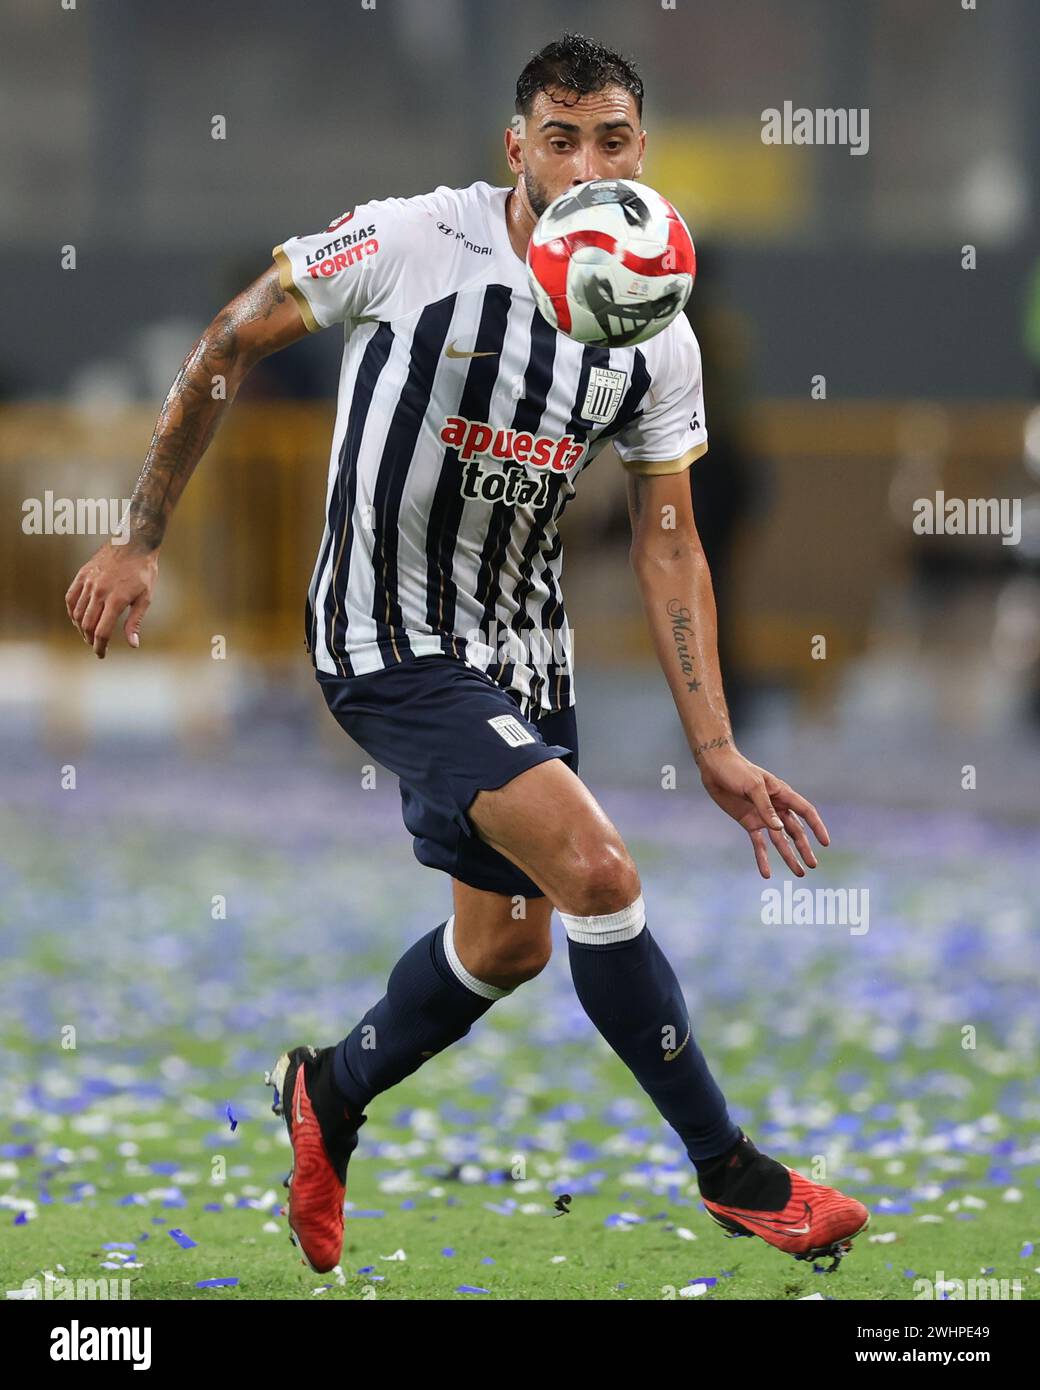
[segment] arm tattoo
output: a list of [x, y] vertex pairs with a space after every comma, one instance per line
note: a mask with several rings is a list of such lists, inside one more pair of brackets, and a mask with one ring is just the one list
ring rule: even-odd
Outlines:
[[143, 551], [154, 551], [161, 543], [169, 517], [190, 476], [212, 438], [229, 401], [227, 395], [213, 396], [214, 379], [219, 376], [225, 379], [240, 360], [239, 328], [246, 321], [269, 318], [286, 296], [273, 275], [246, 290], [220, 313], [187, 355], [161, 409], [143, 466], [133, 493], [126, 518], [130, 544]]
[[638, 519], [642, 514], [648, 482], [648, 477], [636, 473], [629, 474], [632, 482], [631, 497], [633, 519]]
[[696, 693], [701, 687], [702, 683], [695, 678], [693, 658], [689, 643], [692, 638], [692, 619], [690, 611], [678, 598], [668, 599], [666, 609], [679, 660], [680, 669], [686, 679], [688, 692]]
[[730, 745], [730, 739], [727, 737], [718, 737], [702, 743], [693, 748], [692, 753], [695, 760], [704, 752], [724, 747]]

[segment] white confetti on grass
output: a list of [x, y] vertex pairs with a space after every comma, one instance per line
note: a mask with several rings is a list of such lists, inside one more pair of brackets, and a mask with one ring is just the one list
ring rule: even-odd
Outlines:
[[0, 1206], [19, 1213], [25, 1213], [27, 1220], [35, 1219], [38, 1213], [37, 1203], [33, 1199], [15, 1197], [9, 1194], [0, 1196]]

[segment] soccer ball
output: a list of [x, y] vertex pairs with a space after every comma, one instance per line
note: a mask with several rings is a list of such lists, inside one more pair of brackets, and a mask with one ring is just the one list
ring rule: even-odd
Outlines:
[[686, 223], [668, 201], [648, 186], [625, 179], [600, 179], [566, 191], [545, 209], [534, 229], [527, 250], [528, 275], [535, 300], [545, 320], [565, 335], [585, 344], [619, 347], [645, 342], [667, 327], [679, 315], [691, 292], [696, 270], [695, 250]]

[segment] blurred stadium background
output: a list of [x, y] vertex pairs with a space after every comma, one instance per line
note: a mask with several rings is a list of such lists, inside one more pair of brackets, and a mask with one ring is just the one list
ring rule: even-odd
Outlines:
[[[740, 1118], [800, 1160], [838, 1141], [834, 1118], [857, 1084], [839, 1070], [860, 1047], [880, 1079], [842, 1143], [925, 1177], [929, 1133], [991, 1172], [992, 1146], [1035, 1165], [1035, 1030], [1028, 1021], [1028, 981], [1036, 979], [1035, 887], [1040, 694], [1040, 208], [1040, 9], [1021, 0], [988, 4], [731, 0], [681, 4], [380, 0], [371, 11], [339, 0], [85, 4], [71, 9], [3, 0], [0, 244], [6, 330], [0, 343], [0, 753], [4, 759], [5, 1019], [12, 1046], [40, 1048], [37, 1101], [71, 1094], [64, 1116], [104, 1108], [108, 1092], [54, 1078], [57, 1027], [79, 1018], [107, 1058], [178, 1089], [185, 1072], [154, 1069], [172, 1050], [221, 1096], [307, 1025], [328, 1042], [373, 1003], [399, 950], [450, 910], [448, 884], [413, 862], [390, 775], [361, 790], [363, 757], [328, 718], [303, 647], [303, 598], [319, 537], [341, 339], [330, 329], [263, 363], [248, 380], [174, 516], [139, 653], [116, 637], [103, 664], [83, 649], [64, 612], [63, 593], [99, 538], [24, 533], [27, 499], [128, 497], [163, 397], [189, 347], [216, 310], [269, 263], [274, 244], [324, 224], [356, 200], [508, 178], [501, 148], [517, 74], [532, 53], [567, 28], [592, 35], [637, 61], [646, 85], [647, 179], [684, 212], [700, 254], [689, 314], [702, 344], [710, 447], [691, 484], [717, 584], [725, 677], [742, 749], [817, 802], [835, 838], [822, 882], [872, 888], [871, 934], [857, 939], [824, 927], [765, 929], [749, 846], [703, 797], [648, 638], [630, 570], [622, 469], [608, 452], [584, 478], [565, 530], [565, 588], [575, 639], [582, 772], [636, 851], [655, 928], [674, 954], [699, 1035]], [[521, 1092], [529, 1097], [552, 1047], [595, 1039], [569, 997], [564, 950], [511, 1004], [533, 1047]], [[762, 144], [763, 109], [869, 107], [869, 152]], [[946, 497], [1021, 499], [1022, 537], [915, 535], [913, 501]], [[509, 1054], [472, 1035], [442, 1078], [445, 1107], [479, 1075], [512, 1085]], [[608, 1058], [609, 1091], [629, 1096], [656, 1144], [670, 1139]], [[961, 1051], [960, 1026], [978, 1025], [990, 1048], [981, 1062]], [[917, 1127], [905, 1111], [939, 1096], [937, 1113]], [[798, 1094], [836, 1107], [830, 1118], [799, 1110]], [[213, 895], [227, 897], [227, 919], [212, 920]], [[207, 1064], [192, 1047], [228, 1046]], [[885, 1174], [859, 1166], [862, 1191]]]

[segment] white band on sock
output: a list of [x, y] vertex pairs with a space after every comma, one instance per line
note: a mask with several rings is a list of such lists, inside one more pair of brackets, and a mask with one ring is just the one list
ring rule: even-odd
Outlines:
[[582, 917], [559, 912], [569, 938], [579, 944], [602, 945], [634, 939], [645, 926], [646, 920], [644, 900], [642, 894], [628, 906], [615, 913], [599, 916]]
[[444, 949], [450, 966], [454, 974], [465, 987], [479, 996], [487, 999], [498, 1000], [514, 991], [493, 986], [476, 978], [466, 970], [459, 957], [454, 944], [454, 914], [452, 914], [445, 925], [443, 936]]

